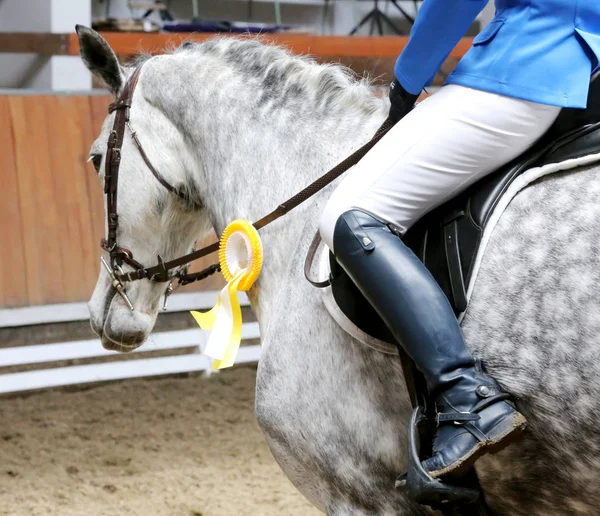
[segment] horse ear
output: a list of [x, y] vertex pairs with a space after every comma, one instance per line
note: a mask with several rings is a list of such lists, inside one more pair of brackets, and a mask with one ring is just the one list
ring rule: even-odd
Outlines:
[[81, 25], [76, 25], [76, 31], [78, 36], [80, 49], [80, 55], [85, 65], [91, 72], [102, 80], [116, 97], [124, 82], [124, 74], [122, 69], [114, 52], [105, 40], [95, 31]]

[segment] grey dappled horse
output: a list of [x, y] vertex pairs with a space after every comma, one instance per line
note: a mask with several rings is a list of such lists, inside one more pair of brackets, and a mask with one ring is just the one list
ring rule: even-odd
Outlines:
[[[153, 164], [171, 184], [185, 189], [201, 209], [194, 208], [163, 188], [148, 170], [126, 131], [119, 181], [120, 245], [131, 249], [141, 263], [153, 264], [158, 253], [168, 260], [189, 251], [195, 240], [212, 226], [219, 234], [233, 218], [256, 220], [367, 141], [387, 115], [388, 102], [374, 97], [366, 83], [354, 80], [340, 66], [325, 66], [250, 39], [215, 38], [200, 45], [184, 45], [169, 55], [147, 57], [133, 99], [130, 118]], [[498, 515], [597, 514], [600, 503], [600, 345], [599, 257], [600, 247], [600, 165], [594, 164], [543, 178], [517, 195], [497, 224], [488, 245], [463, 324], [467, 343], [505, 390], [513, 394], [530, 424], [526, 439], [495, 456], [485, 456], [476, 466], [490, 506]], [[409, 502], [393, 488], [395, 476], [405, 468], [406, 435], [410, 406], [398, 359], [366, 347], [346, 334], [323, 309], [321, 294], [302, 277], [302, 264], [328, 190], [261, 232], [265, 253], [264, 270], [249, 295], [261, 328], [263, 350], [257, 378], [256, 414], [273, 454], [294, 485], [318, 508], [330, 515], [408, 515], [428, 513], [426, 509]], [[91, 323], [106, 347], [126, 351], [140, 346], [152, 331], [164, 285], [140, 280], [126, 287], [136, 310], [130, 311], [111, 288], [107, 273], [102, 269], [90, 303]], [[79, 29], [84, 63], [116, 93], [131, 70], [120, 67], [109, 47], [94, 31]], [[114, 114], [108, 117], [91, 151], [102, 180], [104, 154]]]

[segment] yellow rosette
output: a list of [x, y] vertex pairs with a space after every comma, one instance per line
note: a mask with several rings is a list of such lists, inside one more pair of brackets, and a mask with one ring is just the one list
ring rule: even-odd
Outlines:
[[228, 283], [220, 292], [216, 305], [208, 312], [190, 311], [192, 316], [203, 330], [212, 330], [205, 350], [205, 354], [215, 359], [211, 369], [215, 370], [233, 366], [241, 342], [242, 322], [241, 310], [237, 296], [237, 290], [248, 291], [258, 277], [262, 268], [263, 256], [262, 244], [257, 231], [252, 224], [244, 220], [236, 220], [229, 224], [221, 236], [219, 247], [219, 261], [222, 273]]

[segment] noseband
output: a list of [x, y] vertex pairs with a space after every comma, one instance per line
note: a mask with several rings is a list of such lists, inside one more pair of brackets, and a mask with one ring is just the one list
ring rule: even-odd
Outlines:
[[[115, 112], [115, 119], [108, 139], [105, 163], [105, 178], [104, 191], [107, 201], [107, 238], [101, 240], [101, 248], [109, 254], [110, 264], [102, 257], [101, 262], [111, 277], [112, 285], [133, 312], [134, 308], [126, 293], [123, 283], [144, 279], [160, 283], [168, 283], [163, 308], [166, 308], [167, 299], [173, 290], [172, 283], [174, 279], [178, 279], [178, 285], [183, 285], [204, 279], [221, 269], [217, 263], [197, 273], [187, 274], [187, 268], [190, 263], [218, 250], [219, 246], [218, 241], [203, 248], [166, 262], [159, 255], [157, 264], [151, 267], [145, 267], [133, 258], [131, 251], [118, 245], [117, 240], [118, 226], [117, 200], [119, 167], [121, 162], [125, 130], [128, 126], [133, 141], [146, 165], [160, 184], [170, 192], [187, 202], [191, 201], [183, 191], [173, 186], [156, 169], [150, 161], [129, 121], [133, 96], [143, 64], [136, 68], [127, 81], [118, 99], [109, 106], [109, 114]], [[280, 218], [318, 192], [358, 162], [381, 138], [395, 124], [388, 118], [370, 141], [332, 169], [304, 189], [253, 224], [257, 230]], [[126, 272], [122, 269], [124, 263], [134, 270]]]

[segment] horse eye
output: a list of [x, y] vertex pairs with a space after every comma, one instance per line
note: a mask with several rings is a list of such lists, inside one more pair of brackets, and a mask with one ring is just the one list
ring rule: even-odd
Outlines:
[[99, 173], [102, 160], [102, 155], [100, 154], [92, 154], [89, 160], [92, 161], [92, 162], [97, 173]]

